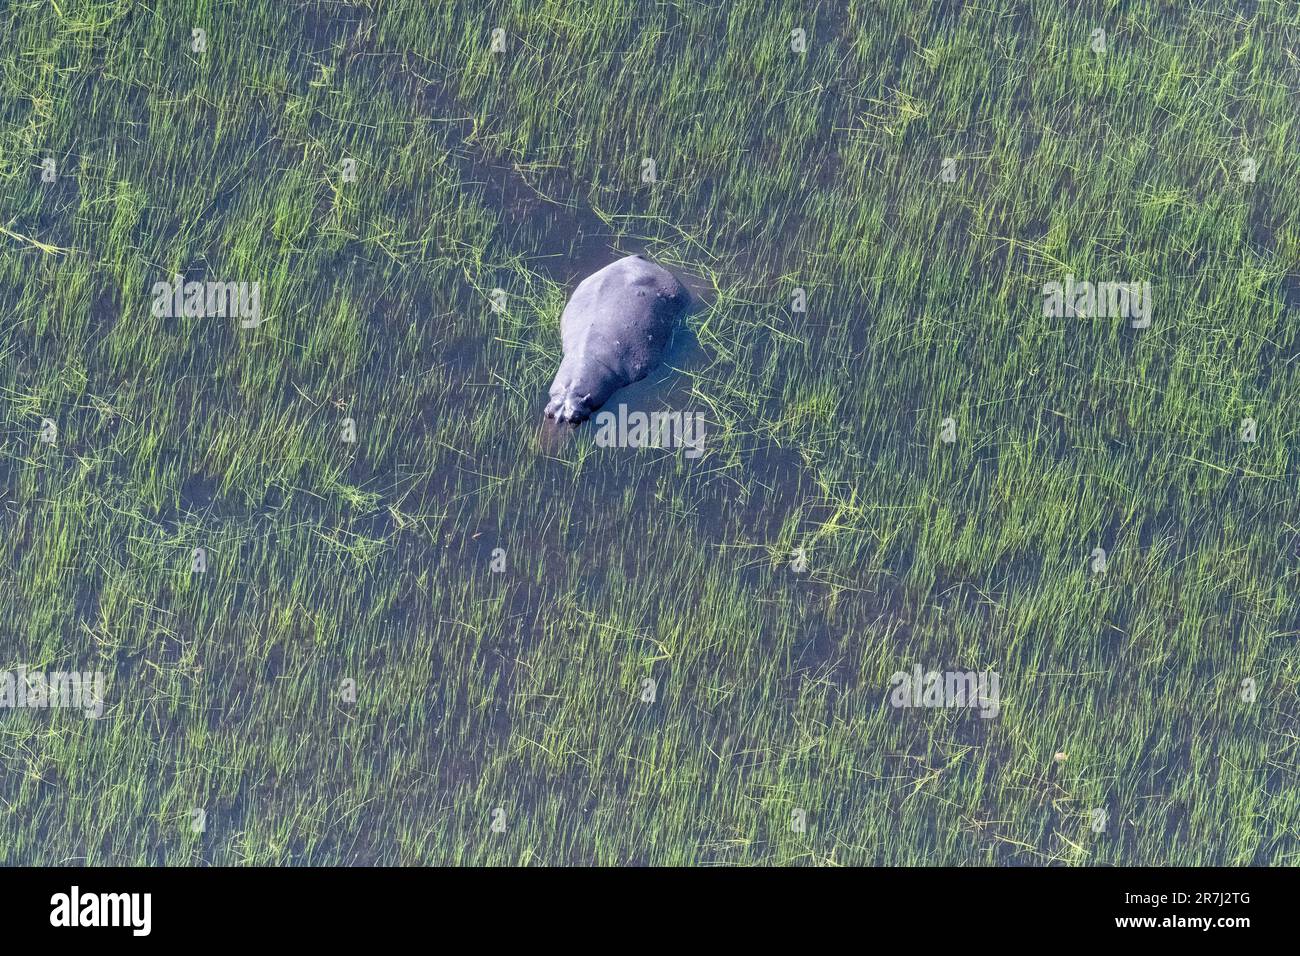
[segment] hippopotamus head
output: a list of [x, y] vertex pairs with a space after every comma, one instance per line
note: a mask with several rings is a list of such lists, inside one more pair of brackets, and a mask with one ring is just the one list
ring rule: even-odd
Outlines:
[[605, 403], [614, 389], [608, 371], [589, 362], [575, 361], [565, 357], [550, 389], [550, 400], [545, 410], [546, 417], [560, 423], [567, 423], [575, 426], [586, 420]]

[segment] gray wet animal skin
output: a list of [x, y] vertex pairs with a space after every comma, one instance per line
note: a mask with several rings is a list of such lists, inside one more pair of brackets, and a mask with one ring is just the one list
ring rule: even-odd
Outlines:
[[691, 302], [690, 292], [671, 272], [637, 254], [615, 261], [580, 282], [561, 316], [561, 330], [564, 356], [550, 390], [550, 401], [545, 410], [547, 418], [576, 425], [590, 417], [617, 389], [642, 379], [663, 359], [677, 324]]

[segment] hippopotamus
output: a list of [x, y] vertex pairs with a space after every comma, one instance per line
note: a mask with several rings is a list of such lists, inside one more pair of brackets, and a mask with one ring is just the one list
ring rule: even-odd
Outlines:
[[596, 412], [617, 389], [643, 379], [663, 358], [678, 322], [691, 303], [691, 294], [674, 274], [640, 255], [631, 255], [613, 262], [580, 282], [560, 317], [563, 358], [550, 389], [550, 401], [545, 410], [546, 418], [576, 426]]

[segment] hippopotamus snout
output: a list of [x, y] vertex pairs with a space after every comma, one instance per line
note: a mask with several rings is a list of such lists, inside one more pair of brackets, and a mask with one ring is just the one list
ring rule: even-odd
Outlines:
[[586, 420], [591, 416], [592, 410], [588, 404], [589, 396], [579, 397], [571, 393], [561, 392], [553, 395], [551, 401], [546, 407], [545, 414], [548, 419], [553, 419], [558, 422], [576, 425]]

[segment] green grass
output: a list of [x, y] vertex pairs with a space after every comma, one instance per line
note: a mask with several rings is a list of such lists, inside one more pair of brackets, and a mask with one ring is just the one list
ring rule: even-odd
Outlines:
[[[1292, 2], [1039, 2], [559, 2], [327, 4], [14, 0], [0, 18], [0, 669], [104, 670], [109, 686], [102, 720], [56, 710], [0, 710], [0, 863], [183, 864], [1288, 864], [1300, 863], [1297, 433], [1300, 427], [1298, 96], [1300, 13]], [[558, 318], [594, 225], [709, 284], [713, 302], [691, 321], [706, 357], [670, 386], [673, 407], [707, 412], [706, 455], [594, 448], [589, 427], [555, 450], [536, 431], [560, 352]], [[261, 283], [264, 324], [152, 316], [150, 287], [173, 275]], [[1001, 714], [889, 707], [890, 674], [913, 667], [999, 672]], [[1042, 286], [1065, 277], [1153, 283], [1153, 323], [1042, 316]], [[38, 440], [43, 417], [59, 425], [54, 446]], [[1239, 441], [1242, 418], [1258, 420], [1258, 441]], [[208, 573], [191, 573], [193, 548], [208, 550]], [[793, 27], [807, 31], [807, 53], [789, 51]], [[1089, 571], [1095, 547], [1108, 551], [1105, 575]]]

